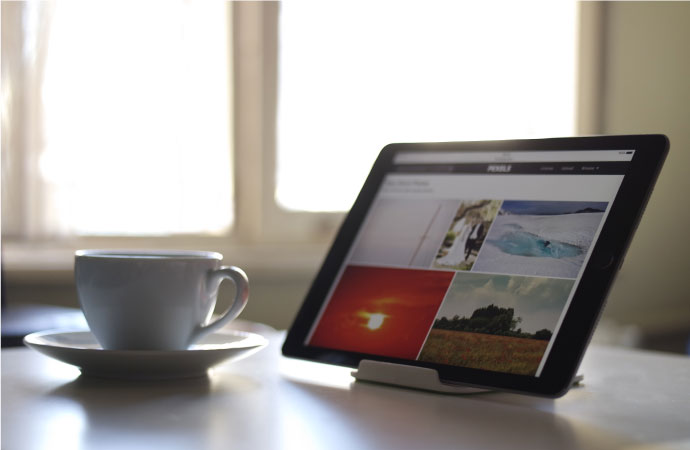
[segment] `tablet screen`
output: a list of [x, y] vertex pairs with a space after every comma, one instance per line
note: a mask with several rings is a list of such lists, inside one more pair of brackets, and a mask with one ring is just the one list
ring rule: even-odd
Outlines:
[[481, 151], [444, 152], [408, 151], [396, 153], [303, 344], [307, 346], [513, 374], [539, 377], [592, 251], [633, 156], [635, 149], [610, 150], [536, 151], [493, 152]]

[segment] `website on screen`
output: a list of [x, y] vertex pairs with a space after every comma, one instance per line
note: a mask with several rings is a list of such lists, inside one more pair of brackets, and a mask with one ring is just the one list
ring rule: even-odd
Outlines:
[[603, 151], [461, 152], [441, 153], [414, 152], [397, 154], [392, 172], [387, 174], [308, 338], [307, 345], [368, 354], [525, 375], [539, 376], [561, 323], [633, 154], [632, 150]]

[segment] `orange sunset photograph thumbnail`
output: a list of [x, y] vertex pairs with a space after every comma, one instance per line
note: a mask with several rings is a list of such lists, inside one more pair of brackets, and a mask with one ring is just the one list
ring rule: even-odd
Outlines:
[[454, 272], [356, 266], [351, 265], [346, 268], [309, 342], [312, 346], [406, 359], [416, 359], [454, 275]]

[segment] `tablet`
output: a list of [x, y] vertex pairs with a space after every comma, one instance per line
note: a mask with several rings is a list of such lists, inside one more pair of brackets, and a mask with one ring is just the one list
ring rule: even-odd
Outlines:
[[498, 141], [390, 144], [381, 151], [357, 199], [343, 223], [287, 335], [282, 351], [285, 356], [352, 367], [364, 359], [435, 369], [441, 382], [552, 397], [562, 396], [571, 385], [606, 298], [670, 146], [664, 135], [632, 135]]

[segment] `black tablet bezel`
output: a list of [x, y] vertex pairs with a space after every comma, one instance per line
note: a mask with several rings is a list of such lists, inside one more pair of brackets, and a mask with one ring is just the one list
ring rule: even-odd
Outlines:
[[[287, 335], [283, 348], [285, 356], [351, 367], [356, 367], [361, 359], [368, 359], [434, 368], [443, 382], [463, 384], [550, 397], [557, 397], [567, 392], [586, 349], [612, 284], [668, 152], [669, 142], [665, 135], [627, 135], [518, 140], [430, 143], [390, 144], [381, 151], [351, 210], [347, 215]], [[561, 327], [554, 340], [552, 349], [539, 377], [512, 374], [444, 365], [307, 346], [305, 341], [374, 199], [395, 155], [402, 151], [426, 151], [441, 152], [464, 151], [522, 151], [615, 150], [636, 150], [634, 155], [592, 252]]]

